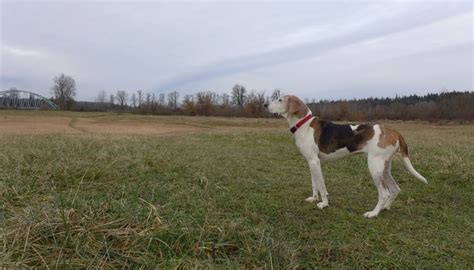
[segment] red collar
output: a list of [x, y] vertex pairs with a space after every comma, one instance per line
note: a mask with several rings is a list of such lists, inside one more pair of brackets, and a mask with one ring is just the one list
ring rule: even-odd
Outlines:
[[313, 118], [313, 115], [311, 114], [309, 114], [307, 115], [303, 118], [297, 121], [297, 123], [290, 129], [291, 133], [295, 133], [300, 127], [312, 118]]

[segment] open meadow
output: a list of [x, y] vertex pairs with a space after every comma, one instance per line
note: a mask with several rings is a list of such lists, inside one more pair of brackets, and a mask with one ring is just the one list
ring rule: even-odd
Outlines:
[[362, 214], [376, 206], [377, 195], [363, 155], [322, 165], [330, 198], [330, 207], [321, 210], [304, 199], [311, 195], [310, 173], [306, 162], [297, 149], [283, 119], [254, 119], [207, 117], [150, 116], [126, 114], [32, 111], [0, 111], [0, 235], [1, 239], [0, 266], [6, 268], [30, 267], [53, 268], [75, 267], [84, 268], [287, 268], [441, 268], [468, 269], [474, 266], [474, 143], [474, 125], [436, 125], [424, 123], [388, 122], [384, 124], [400, 131], [406, 139], [414, 167], [429, 180], [429, 185], [424, 185], [407, 173], [398, 157], [394, 160], [393, 173], [402, 191], [390, 210], [384, 211], [375, 219], [364, 218]]

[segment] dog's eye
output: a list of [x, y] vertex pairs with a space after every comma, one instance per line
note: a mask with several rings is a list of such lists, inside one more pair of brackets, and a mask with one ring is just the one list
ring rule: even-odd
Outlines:
[[277, 100], [280, 102], [283, 100], [281, 99]]

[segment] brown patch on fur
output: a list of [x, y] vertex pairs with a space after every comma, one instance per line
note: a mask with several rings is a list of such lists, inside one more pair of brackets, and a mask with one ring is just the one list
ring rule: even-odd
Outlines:
[[381, 126], [381, 132], [379, 140], [378, 146], [382, 148], [385, 148], [391, 145], [395, 147], [397, 142], [399, 142], [400, 153], [401, 152], [403, 156], [408, 156], [408, 148], [406, 143], [404, 139], [398, 131], [387, 128]]
[[385, 189], [389, 189], [390, 184], [389, 186], [390, 172], [389, 170], [390, 166], [390, 161], [385, 161], [383, 174], [382, 175], [380, 178], [381, 178], [381, 182], [383, 186]]
[[314, 129], [314, 134], [313, 134], [316, 144], [319, 144], [319, 140], [321, 133], [321, 127], [319, 122], [319, 118], [317, 117], [311, 121], [310, 126], [311, 127]]
[[399, 136], [399, 141], [400, 147], [400, 151], [403, 157], [404, 155], [404, 157], [408, 156], [408, 148], [406, 143], [404, 139], [401, 135], [400, 133]]
[[286, 101], [288, 108], [288, 112], [289, 116], [295, 116], [298, 118], [302, 118], [307, 115], [309, 111], [307, 106], [306, 105], [302, 100], [295, 96], [289, 95], [291, 96], [287, 96], [287, 100]]
[[381, 132], [379, 139], [378, 146], [382, 148], [385, 148], [389, 146], [395, 146], [397, 142], [399, 137], [399, 133], [397, 131], [380, 126]]

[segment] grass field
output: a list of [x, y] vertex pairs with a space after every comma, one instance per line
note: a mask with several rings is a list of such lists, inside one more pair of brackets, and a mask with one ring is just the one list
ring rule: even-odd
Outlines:
[[474, 264], [474, 214], [473, 208], [474, 182], [474, 125], [439, 126], [424, 124], [390, 122], [385, 125], [398, 129], [406, 138], [414, 167], [429, 180], [428, 186], [421, 183], [405, 171], [399, 159], [395, 160], [393, 173], [403, 191], [389, 211], [384, 211], [375, 219], [366, 219], [361, 215], [375, 206], [377, 194], [370, 178], [364, 155], [322, 165], [330, 197], [330, 207], [323, 210], [303, 200], [311, 194], [310, 174], [305, 161], [298, 151], [283, 119], [259, 119], [184, 117], [166, 117], [88, 113], [0, 111], [0, 193], [1, 243], [0, 265], [6, 268], [24, 267], [59, 268], [69, 267], [110, 268], [317, 268], [472, 268]]

